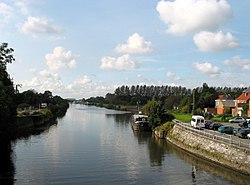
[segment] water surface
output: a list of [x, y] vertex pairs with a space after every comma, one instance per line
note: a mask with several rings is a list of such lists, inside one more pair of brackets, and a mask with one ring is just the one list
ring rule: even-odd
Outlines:
[[4, 174], [10, 178], [3, 182], [10, 184], [25, 184], [29, 185], [46, 184], [91, 184], [100, 184], [104, 185], [113, 184], [153, 184], [180, 185], [185, 184], [189, 185], [228, 184], [248, 184], [250, 179], [249, 177], [207, 162], [182, 151], [164, 140], [160, 140], [152, 136], [152, 133], [143, 133], [133, 132], [130, 125], [130, 113], [104, 109], [92, 106], [76, 105], [71, 105], [64, 118], [58, 120], [58, 124], [52, 126], [41, 133], [22, 139], [14, 141], [9, 145], [5, 146], [0, 150], [5, 151], [1, 156], [0, 174]]

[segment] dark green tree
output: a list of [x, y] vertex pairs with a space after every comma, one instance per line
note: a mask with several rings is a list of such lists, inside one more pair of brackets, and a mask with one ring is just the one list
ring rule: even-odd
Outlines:
[[170, 120], [174, 119], [174, 116], [170, 114], [167, 114], [164, 109], [163, 102], [154, 98], [152, 100], [148, 101], [148, 102], [143, 108], [143, 112], [147, 115], [148, 115], [149, 120], [151, 128], [154, 128], [163, 124], [167, 121], [172, 121]]
[[2, 127], [4, 123], [7, 123], [9, 119], [16, 115], [16, 106], [14, 98], [15, 96], [15, 92], [12, 80], [11, 80], [9, 75], [7, 71], [6, 71], [8, 63], [12, 63], [15, 59], [14, 60], [13, 54], [14, 50], [12, 48], [8, 48], [8, 44], [3, 42], [0, 46], [0, 123]]

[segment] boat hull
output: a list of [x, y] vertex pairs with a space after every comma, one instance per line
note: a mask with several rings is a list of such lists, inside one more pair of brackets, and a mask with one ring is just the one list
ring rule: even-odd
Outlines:
[[151, 129], [149, 125], [149, 122], [145, 121], [135, 121], [137, 122], [133, 122], [131, 123], [133, 130], [138, 131], [151, 131]]

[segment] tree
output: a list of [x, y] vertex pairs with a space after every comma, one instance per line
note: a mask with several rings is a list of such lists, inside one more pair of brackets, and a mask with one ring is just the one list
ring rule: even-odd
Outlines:
[[172, 121], [170, 120], [174, 119], [173, 115], [169, 114], [166, 113], [164, 109], [162, 101], [158, 100], [157, 101], [154, 97], [152, 100], [148, 101], [148, 102], [143, 108], [145, 114], [148, 115], [149, 119], [149, 121], [151, 128], [154, 128], [163, 124], [167, 121]]
[[3, 42], [0, 46], [0, 111], [0, 124], [2, 127], [4, 122], [5, 123], [11, 118], [16, 115], [16, 105], [14, 99], [15, 95], [15, 91], [12, 80], [11, 80], [9, 75], [6, 70], [7, 68], [7, 64], [10, 63], [15, 60], [12, 54], [14, 50], [12, 48], [8, 48], [8, 44]]
[[2, 43], [0, 46], [0, 68], [3, 68], [1, 69], [6, 70], [6, 67], [8, 63], [13, 63], [11, 62], [15, 61], [15, 59], [12, 54], [14, 51], [14, 49], [10, 48], [8, 48], [8, 44], [6, 43]]

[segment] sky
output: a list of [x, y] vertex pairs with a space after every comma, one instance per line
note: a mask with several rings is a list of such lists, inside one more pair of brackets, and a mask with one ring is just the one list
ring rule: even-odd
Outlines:
[[164, 85], [181, 86], [189, 88], [201, 87], [203, 83], [216, 87], [249, 87], [250, 71], [250, 14], [250, 0], [150, 0], [107, 0], [103, 1], [97, 0], [73, 0], [69, 1], [55, 0], [0, 0], [0, 43], [7, 42], [9, 47], [14, 49], [15, 61], [7, 66], [7, 70], [15, 84], [21, 84], [20, 92], [32, 89], [42, 93], [47, 90], [64, 98], [86, 98], [98, 96], [104, 96], [108, 93], [113, 93], [118, 86], [127, 85]]

